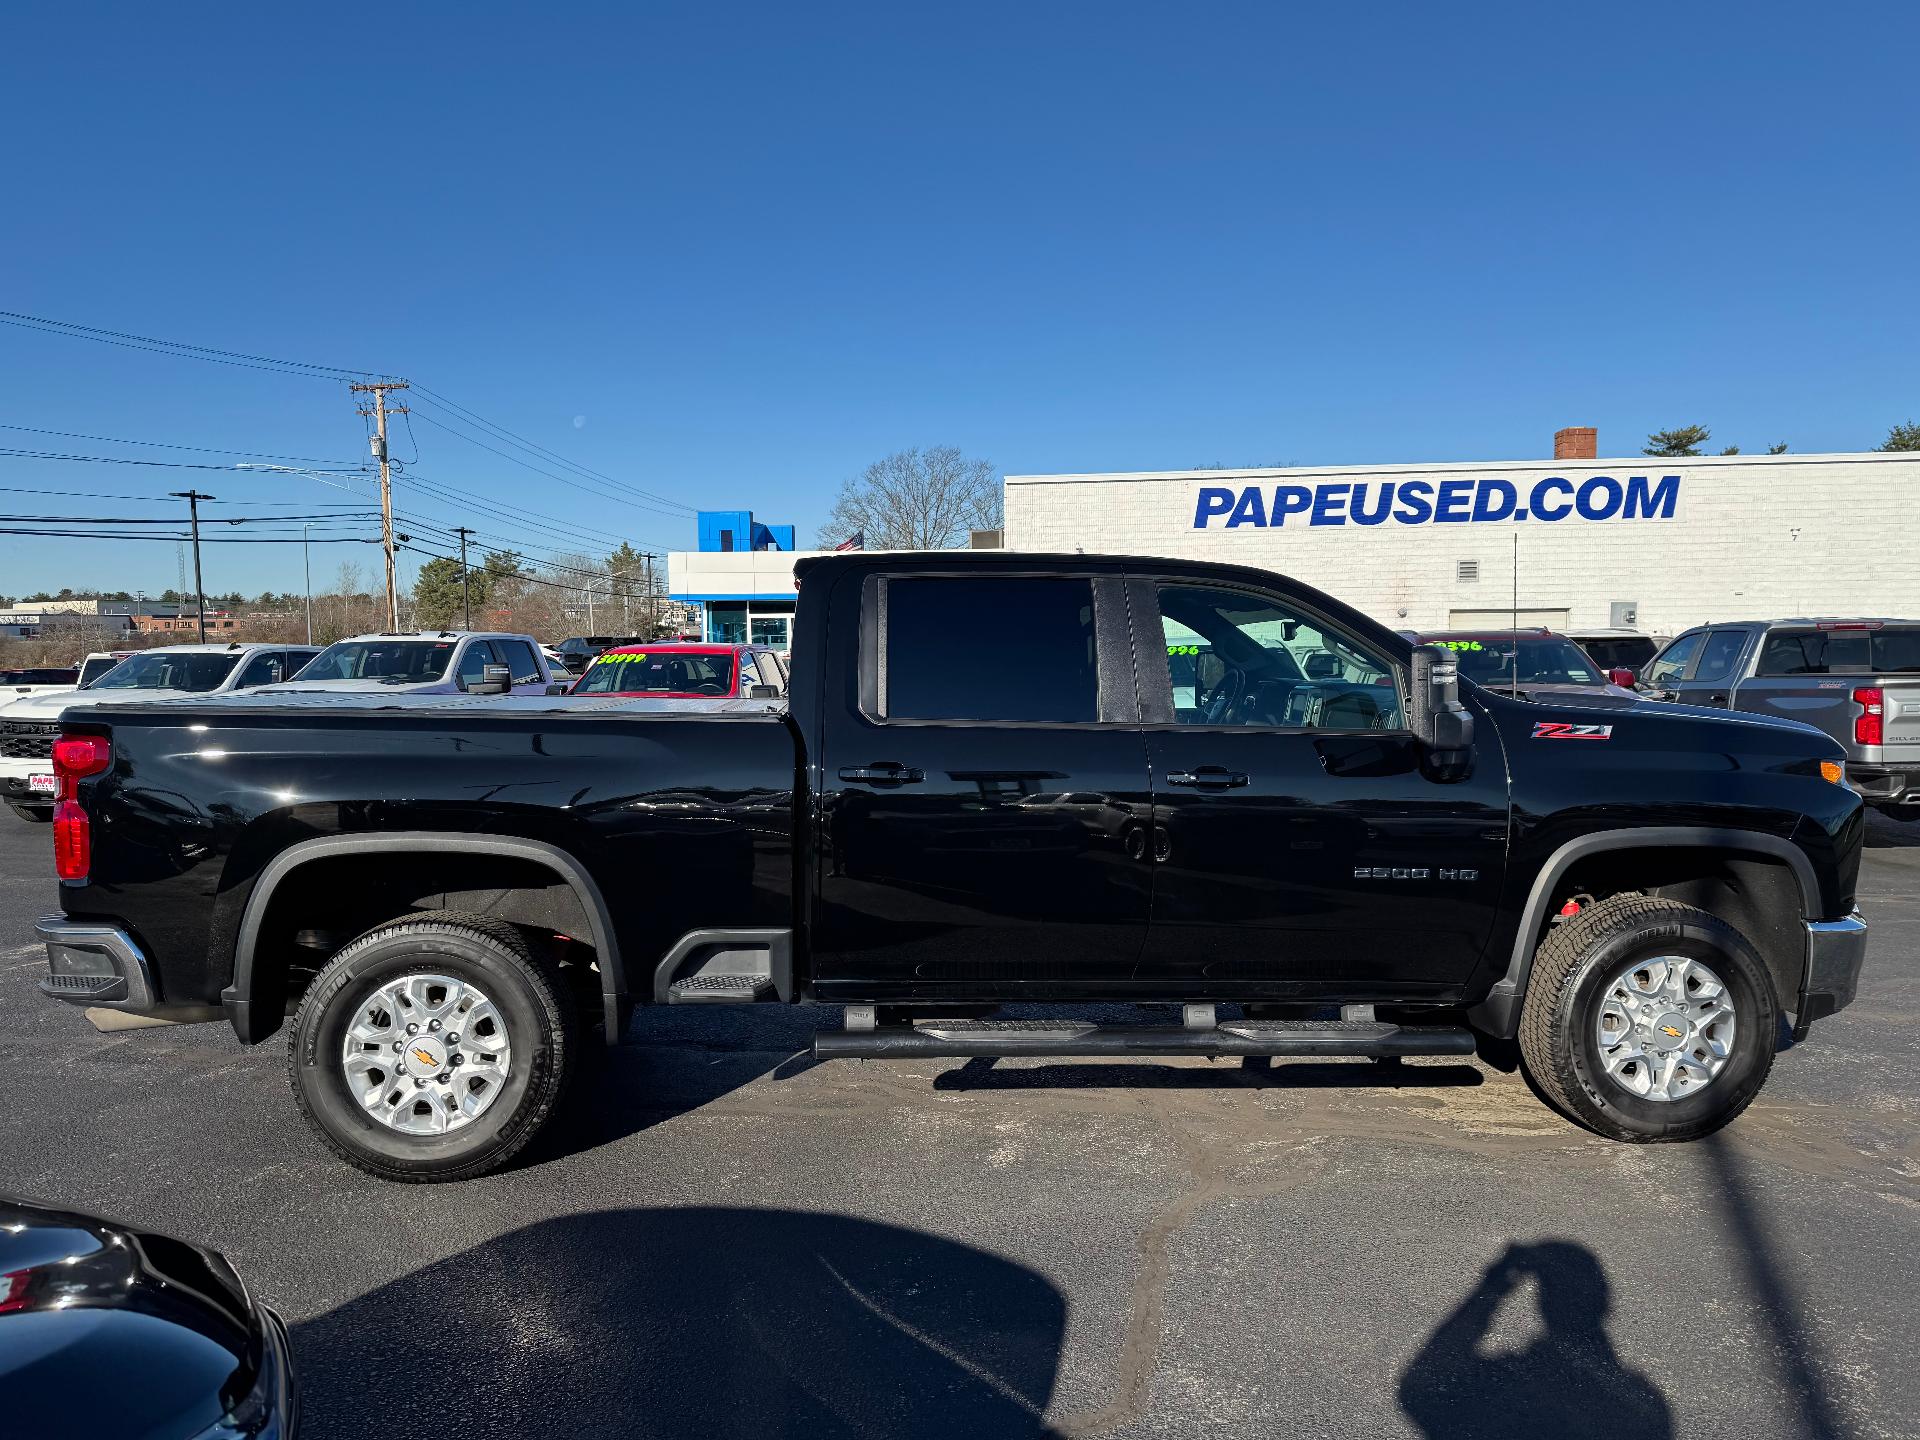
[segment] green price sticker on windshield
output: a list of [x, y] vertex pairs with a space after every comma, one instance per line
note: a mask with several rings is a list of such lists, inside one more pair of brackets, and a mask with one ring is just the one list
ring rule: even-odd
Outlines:
[[1198, 656], [1201, 652], [1201, 647], [1197, 645], [1168, 645], [1167, 652], [1169, 656]]
[[1472, 640], [1459, 640], [1457, 641], [1441, 641], [1435, 642], [1438, 647], [1454, 651], [1479, 651], [1484, 648], [1480, 642]]

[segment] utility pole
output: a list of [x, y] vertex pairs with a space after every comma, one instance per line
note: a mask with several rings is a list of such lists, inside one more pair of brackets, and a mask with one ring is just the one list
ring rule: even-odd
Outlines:
[[313, 615], [309, 537], [310, 521], [302, 524], [303, 561], [305, 574], [306, 604], [306, 642], [311, 645], [313, 637]]
[[205, 643], [207, 638], [204, 589], [197, 515], [197, 504], [203, 500], [212, 500], [216, 497], [193, 490], [185, 492], [169, 492], [175, 498], [183, 498], [189, 501], [190, 509], [195, 585], [198, 614], [198, 634], [200, 643]]
[[647, 639], [657, 639], [658, 624], [653, 579], [653, 556], [651, 552], [644, 554], [645, 564], [645, 578], [647, 597], [647, 608], [648, 624]]
[[371, 394], [373, 398], [371, 405], [358, 408], [358, 414], [375, 418], [376, 432], [372, 444], [372, 453], [379, 463], [387, 604], [390, 630], [398, 631], [399, 626], [390, 470], [387, 439], [387, 418], [389, 414], [407, 414], [406, 406], [387, 407], [387, 392], [409, 388], [405, 381], [370, 382], [350, 384], [350, 392]]
[[472, 629], [468, 566], [467, 559], [467, 537], [474, 532], [468, 527], [461, 526], [454, 529], [460, 541], [460, 560], [463, 601], [464, 629]]

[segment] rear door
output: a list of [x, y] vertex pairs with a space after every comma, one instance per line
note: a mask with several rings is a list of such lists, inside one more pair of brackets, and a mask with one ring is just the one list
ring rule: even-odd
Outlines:
[[1156, 578], [1135, 583], [1136, 649], [1153, 781], [1153, 910], [1140, 979], [1169, 996], [1296, 995], [1431, 995], [1465, 982], [1489, 940], [1506, 860], [1507, 786], [1499, 740], [1484, 717], [1471, 774], [1441, 781], [1423, 772], [1421, 747], [1405, 723], [1403, 668], [1355, 631], [1275, 590]]
[[860, 658], [823, 688], [816, 903], [812, 941], [817, 989], [823, 996], [1016, 998], [1037, 989], [1051, 996], [1114, 993], [1132, 979], [1146, 933], [1151, 875], [1143, 857], [1150, 802], [1121, 579], [976, 570], [944, 575], [851, 574], [835, 587], [829, 614], [832, 655]]

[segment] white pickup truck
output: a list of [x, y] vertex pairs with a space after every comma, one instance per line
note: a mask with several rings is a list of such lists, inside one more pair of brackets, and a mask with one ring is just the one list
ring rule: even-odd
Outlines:
[[291, 677], [319, 651], [310, 645], [228, 643], [176, 645], [135, 652], [117, 662], [111, 654], [90, 655], [81, 668], [82, 686], [50, 689], [13, 699], [0, 706], [0, 799], [20, 818], [41, 823], [51, 819], [57, 789], [50, 755], [63, 710], [74, 704], [112, 704], [232, 693]]

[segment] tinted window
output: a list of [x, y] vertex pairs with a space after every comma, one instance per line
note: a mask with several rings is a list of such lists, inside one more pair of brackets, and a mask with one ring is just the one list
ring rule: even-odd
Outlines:
[[1677, 638], [1649, 665], [1642, 679], [1649, 684], [1665, 686], [1678, 681], [1698, 648], [1706, 632], [1694, 632]]
[[391, 684], [411, 684], [438, 680], [444, 675], [454, 649], [454, 641], [369, 640], [340, 642], [321, 651], [301, 672], [300, 678], [309, 681], [334, 680], [374, 680]]
[[494, 640], [493, 646], [513, 672], [513, 684], [520, 685], [540, 683], [542, 679], [539, 664], [531, 646], [524, 641], [510, 639]]
[[0, 683], [11, 685], [73, 685], [78, 683], [78, 671], [71, 669], [30, 668], [0, 671]]
[[1777, 631], [1768, 635], [1763, 646], [1757, 673], [1767, 676], [1843, 673], [1895, 673], [1920, 671], [1920, 629], [1905, 627], [1876, 630], [1825, 630]]
[[898, 579], [888, 583], [885, 619], [886, 661], [884, 711], [889, 718], [1090, 722], [1099, 717], [1092, 588], [1088, 579], [979, 577]]
[[241, 688], [276, 683], [285, 677], [284, 655], [279, 652], [259, 652], [248, 661], [235, 681], [236, 688]]
[[1734, 630], [1715, 630], [1710, 633], [1701, 652], [1701, 657], [1692, 679], [1701, 682], [1723, 680], [1730, 676], [1746, 642], [1745, 632]]
[[1461, 637], [1457, 636], [1422, 639], [1424, 643], [1454, 652], [1461, 675], [1488, 687], [1537, 684], [1602, 686], [1605, 682], [1585, 652], [1564, 637], [1553, 635], [1503, 633]]
[[221, 652], [149, 652], [129, 658], [93, 684], [95, 690], [146, 689], [166, 689], [193, 692], [211, 692], [223, 682], [239, 662], [239, 655]]
[[1346, 636], [1264, 595], [1214, 587], [1162, 586], [1159, 592], [1176, 720], [1182, 724], [1242, 725], [1339, 730], [1399, 729], [1403, 722], [1391, 665]]
[[90, 686], [103, 675], [104, 675], [121, 662], [110, 657], [88, 658], [83, 662], [80, 674], [80, 684], [84, 687]]
[[1585, 639], [1578, 642], [1586, 654], [1603, 670], [1618, 668], [1640, 669], [1655, 653], [1657, 648], [1651, 639], [1643, 637]]

